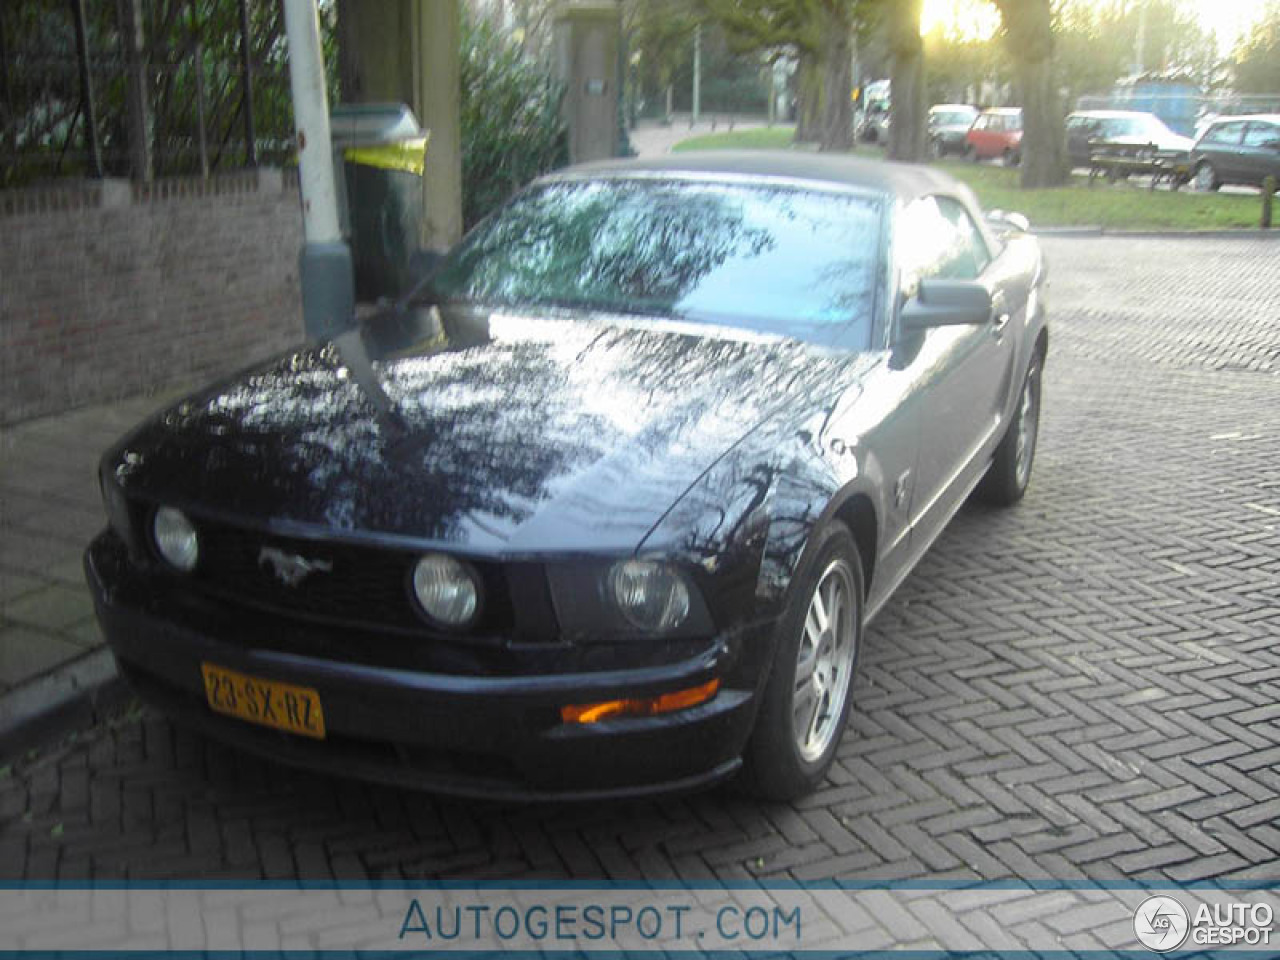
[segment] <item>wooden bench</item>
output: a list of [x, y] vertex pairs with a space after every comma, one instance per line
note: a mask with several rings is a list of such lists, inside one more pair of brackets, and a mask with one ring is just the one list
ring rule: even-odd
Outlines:
[[1114, 182], [1132, 175], [1150, 175], [1149, 189], [1153, 190], [1161, 182], [1167, 182], [1172, 190], [1176, 190], [1189, 180], [1188, 160], [1186, 154], [1176, 151], [1159, 151], [1153, 143], [1143, 147], [1096, 142], [1091, 145], [1089, 181], [1091, 187], [1097, 178], [1105, 176], [1108, 182]]

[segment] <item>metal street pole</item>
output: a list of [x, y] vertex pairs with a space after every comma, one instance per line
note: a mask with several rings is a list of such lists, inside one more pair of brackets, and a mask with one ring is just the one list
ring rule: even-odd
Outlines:
[[1141, 75], [1145, 70], [1145, 53], [1147, 22], [1147, 5], [1145, 0], [1140, 0], [1139, 11], [1139, 17], [1135, 45], [1135, 62], [1134, 73]]
[[100, 142], [98, 136], [93, 87], [89, 58], [84, 0], [71, 0], [79, 71], [81, 108], [80, 112], [86, 131], [85, 138], [90, 174], [100, 180], [104, 174]]
[[240, 47], [243, 82], [243, 115], [246, 143], [246, 158], [248, 166], [256, 167], [258, 163], [256, 144], [256, 131], [253, 106], [253, 68], [249, 11], [248, 0], [240, 0], [239, 8], [240, 18]]
[[702, 48], [701, 25], [695, 26], [694, 41], [693, 80], [692, 95], [692, 110], [691, 125], [696, 125], [699, 121], [701, 110], [701, 70]]
[[354, 279], [351, 253], [340, 232], [328, 106], [316, 0], [284, 0], [285, 24], [288, 43], [291, 89], [294, 107], [305, 242], [300, 257], [304, 323], [307, 335], [317, 339], [332, 338], [352, 325], [354, 314]]

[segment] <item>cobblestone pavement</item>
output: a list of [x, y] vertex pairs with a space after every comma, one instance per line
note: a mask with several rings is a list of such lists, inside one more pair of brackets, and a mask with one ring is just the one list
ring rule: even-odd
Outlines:
[[171, 390], [160, 394], [97, 405], [0, 429], [0, 695], [103, 644], [82, 573], [81, 554], [89, 539], [102, 527], [102, 509], [96, 481], [97, 462], [105, 446], [177, 393]]
[[457, 802], [285, 770], [201, 740], [150, 714], [127, 714], [0, 771], [0, 875], [10, 878], [230, 877], [473, 878], [1011, 877], [1280, 880], [1280, 427], [1280, 242], [1264, 239], [1090, 238], [1046, 239], [1053, 268], [1052, 331], [1040, 457], [1029, 498], [1007, 513], [966, 507], [869, 633], [850, 731], [827, 787], [795, 805], [758, 804], [726, 787], [698, 796], [647, 802], [554, 807]]

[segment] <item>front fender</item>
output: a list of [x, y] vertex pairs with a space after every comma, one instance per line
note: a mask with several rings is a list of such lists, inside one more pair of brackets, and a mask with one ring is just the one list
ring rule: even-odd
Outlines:
[[889, 513], [886, 500], [888, 484], [881, 463], [872, 450], [839, 439], [825, 438], [798, 451], [778, 478], [772, 501], [773, 505], [756, 590], [757, 601], [780, 610], [814, 532], [839, 519], [852, 525], [853, 511], [869, 507], [873, 516], [875, 545], [883, 541], [883, 518]]

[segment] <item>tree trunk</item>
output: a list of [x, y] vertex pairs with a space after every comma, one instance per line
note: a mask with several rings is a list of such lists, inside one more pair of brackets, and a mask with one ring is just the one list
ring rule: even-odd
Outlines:
[[850, 26], [843, 15], [842, 8], [827, 8], [828, 23], [823, 48], [822, 83], [823, 97], [822, 126], [820, 140], [820, 151], [847, 151], [852, 148], [851, 65]]
[[1069, 170], [1065, 139], [1064, 116], [1053, 78], [1052, 62], [1054, 45], [1050, 0], [996, 0], [1005, 27], [1009, 51], [1014, 63], [1015, 83], [1023, 111], [1023, 134], [1020, 184], [1025, 189], [1058, 186], [1068, 182]]
[[821, 139], [822, 89], [821, 77], [815, 57], [802, 53], [799, 58], [796, 79], [797, 102], [796, 109], [796, 126], [795, 141], [800, 142], [813, 142]]
[[891, 58], [891, 100], [888, 159], [904, 162], [920, 162], [927, 158], [927, 141], [923, 41], [920, 35], [922, 0], [894, 0], [889, 5], [889, 42]]

